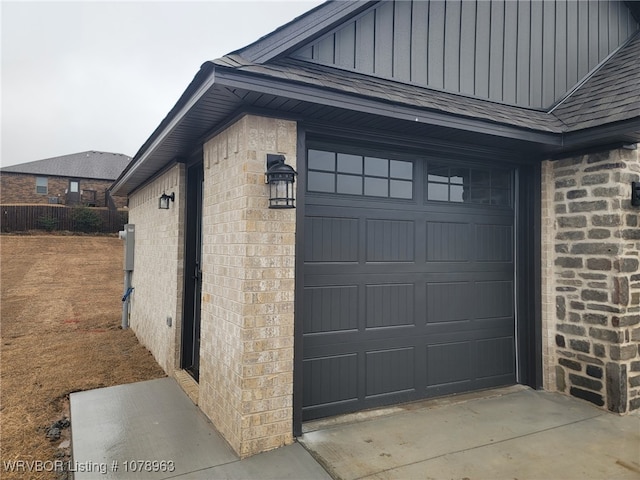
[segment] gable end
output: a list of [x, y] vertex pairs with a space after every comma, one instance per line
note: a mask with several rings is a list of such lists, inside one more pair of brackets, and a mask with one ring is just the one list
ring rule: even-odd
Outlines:
[[374, 76], [527, 108], [548, 109], [563, 98], [568, 92], [638, 30], [639, 26], [625, 2], [604, 0], [585, 2], [562, 0], [540, 1], [468, 0], [438, 0], [420, 1], [398, 0], [380, 2], [324, 35], [293, 52], [291, 56], [305, 61], [332, 66]]

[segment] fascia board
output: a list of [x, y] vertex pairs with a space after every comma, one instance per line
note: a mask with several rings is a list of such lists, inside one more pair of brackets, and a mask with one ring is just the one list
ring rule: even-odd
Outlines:
[[433, 125], [485, 134], [522, 140], [555, 146], [562, 144], [561, 136], [554, 133], [540, 132], [503, 125], [483, 120], [473, 119], [402, 105], [392, 104], [319, 88], [302, 85], [298, 85], [281, 81], [239, 74], [232, 71], [220, 69], [217, 74], [217, 83], [222, 86], [245, 89], [251, 91], [281, 96], [287, 98], [366, 113], [385, 116], [396, 119]]
[[111, 188], [112, 193], [116, 194], [131, 178], [139, 167], [145, 163], [153, 155], [155, 151], [180, 123], [186, 115], [213, 86], [216, 81], [215, 69], [213, 68], [201, 85], [172, 118], [162, 131], [158, 134], [151, 144], [140, 155], [130, 169], [121, 176]]
[[633, 142], [640, 142], [640, 117], [635, 117], [631, 119], [590, 128], [564, 133], [564, 146], [568, 147], [575, 146], [587, 143], [594, 143], [623, 137], [628, 138]]

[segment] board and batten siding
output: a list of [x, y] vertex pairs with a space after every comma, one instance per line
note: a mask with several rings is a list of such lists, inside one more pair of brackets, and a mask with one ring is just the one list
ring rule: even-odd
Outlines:
[[484, 0], [382, 1], [350, 21], [293, 53], [295, 58], [356, 71], [366, 74], [530, 108], [549, 108], [566, 95], [574, 86], [634, 33], [639, 27], [624, 2], [601, 0], [522, 0], [518, 1]]

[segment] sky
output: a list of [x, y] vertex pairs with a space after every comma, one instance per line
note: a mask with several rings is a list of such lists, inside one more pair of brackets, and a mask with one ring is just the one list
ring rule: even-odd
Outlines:
[[90, 150], [134, 155], [172, 108], [205, 61], [215, 59], [249, 44], [323, 2], [318, 0], [182, 1], [101, 1], [41, 2], [0, 0], [1, 92], [1, 145], [0, 166], [6, 166]]

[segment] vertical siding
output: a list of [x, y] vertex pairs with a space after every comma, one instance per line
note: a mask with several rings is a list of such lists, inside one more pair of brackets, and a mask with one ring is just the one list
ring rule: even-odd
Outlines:
[[393, 77], [402, 81], [411, 81], [411, 42], [412, 20], [411, 2], [395, 2], [394, 23], [393, 54]]
[[354, 70], [362, 73], [526, 107], [547, 108], [563, 97], [566, 93], [636, 31], [638, 25], [623, 2], [610, 0], [397, 0], [382, 2], [293, 54], [297, 58]]
[[476, 54], [475, 69], [475, 86], [474, 90], [475, 96], [483, 98], [489, 98], [489, 71], [490, 49], [491, 15], [491, 2], [478, 1], [476, 8], [476, 26], [475, 49]]
[[503, 77], [503, 101], [510, 104], [516, 104], [517, 86], [517, 41], [512, 41], [518, 38], [518, 3], [506, 0], [504, 16], [505, 20], [504, 39], [504, 47], [503, 58], [504, 62]]
[[392, 77], [393, 69], [393, 47], [394, 33], [393, 26], [394, 7], [392, 2], [385, 2], [377, 9], [375, 19], [374, 63], [374, 72], [377, 76], [388, 77]]
[[528, 0], [524, 0], [518, 3], [518, 23], [516, 43], [517, 45], [517, 60], [516, 75], [517, 79], [516, 104], [523, 106], [531, 105], [530, 100], [530, 57], [531, 43], [530, 39], [531, 31], [530, 19], [531, 15], [531, 2]]
[[505, 2], [502, 0], [491, 1], [491, 25], [502, 25], [505, 27], [500, 29], [494, 28], [490, 28], [490, 47], [489, 70], [489, 98], [503, 100], [503, 85], [504, 73], [506, 66], [504, 59], [504, 34], [506, 26], [505, 21]]
[[337, 65], [348, 68], [355, 68], [355, 56], [356, 52], [355, 47], [355, 25], [352, 23], [335, 33], [335, 61]]
[[460, 29], [461, 9], [461, 2], [458, 0], [451, 0], [446, 3], [445, 24], [444, 57], [444, 89], [451, 91], [460, 91], [460, 53], [461, 33]]
[[[579, 56], [573, 52], [578, 52], [579, 45], [578, 34], [578, 2], [575, 0], [567, 1], [566, 16], [566, 50], [565, 54], [566, 64], [566, 76], [567, 88], [569, 88], [577, 83], [580, 78], [578, 71]], [[567, 53], [572, 52], [571, 55]]]
[[411, 79], [416, 82], [424, 84], [427, 74], [427, 58], [426, 49], [418, 46], [423, 46], [427, 44], [429, 31], [428, 27], [429, 17], [429, 2], [418, 2], [413, 4], [412, 13], [412, 24], [411, 41], [416, 47], [412, 48], [411, 53]]
[[542, 106], [542, 100], [543, 61], [543, 34], [544, 30], [543, 19], [543, 3], [535, 0], [531, 2], [530, 17], [531, 29], [530, 33], [529, 46], [530, 55], [529, 64], [530, 79], [529, 88], [529, 104], [532, 106]]
[[[555, 92], [566, 92], [570, 86], [567, 83], [567, 73], [568, 69], [567, 58], [567, 2], [557, 2], [555, 16], [556, 16], [555, 29], [555, 55], [553, 68], [555, 77]], [[552, 100], [552, 103], [555, 99], [555, 94]]]
[[[542, 49], [542, 79], [540, 87], [541, 102], [540, 105], [550, 105], [554, 102], [555, 96], [555, 59], [558, 48], [553, 48], [556, 38], [556, 2], [550, 1], [541, 2], [542, 10], [542, 18], [543, 30], [541, 51]], [[565, 69], [566, 65], [560, 68]]]
[[466, 1], [462, 3], [461, 12], [461, 29], [460, 52], [460, 85], [459, 92], [472, 95], [474, 94], [475, 63], [476, 64], [475, 58], [476, 6], [475, 2]]
[[372, 11], [356, 22], [355, 33], [356, 40], [355, 67], [357, 71], [368, 74], [374, 73], [374, 51], [373, 47], [375, 38], [375, 11]]
[[588, 26], [589, 12], [589, 3], [579, 1], [577, 2], [578, 16], [577, 35], [578, 39], [578, 78], [580, 78], [587, 74], [589, 70], [589, 30]]
[[[444, 29], [445, 25], [444, 21], [445, 15], [445, 2], [440, 0], [433, 0], [428, 3], [430, 3], [429, 16], [429, 31], [427, 49], [428, 60], [427, 73], [428, 73], [427, 84], [436, 88], [443, 88], [444, 84], [444, 64], [445, 34]], [[416, 49], [424, 48], [424, 46], [416, 45]], [[423, 79], [415, 79], [419, 82]]]

